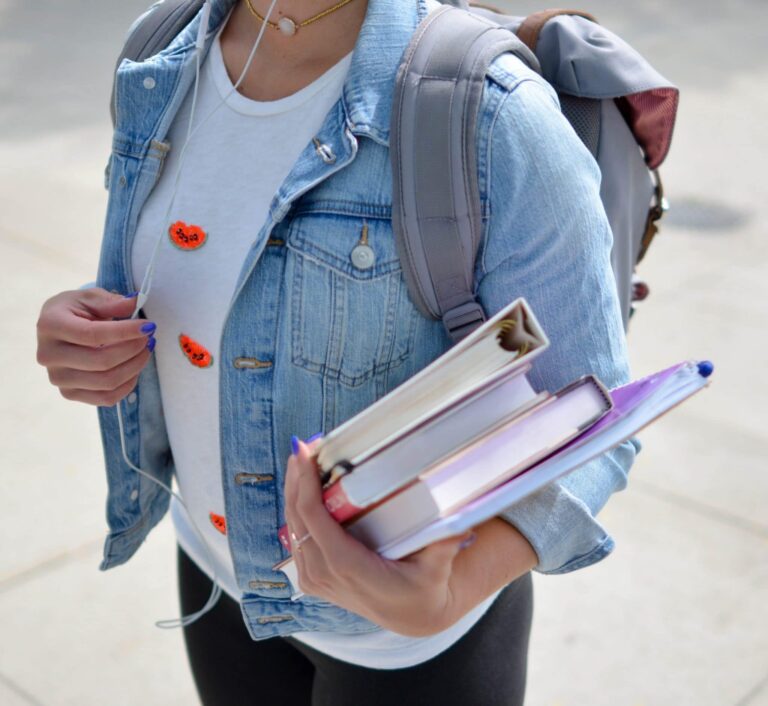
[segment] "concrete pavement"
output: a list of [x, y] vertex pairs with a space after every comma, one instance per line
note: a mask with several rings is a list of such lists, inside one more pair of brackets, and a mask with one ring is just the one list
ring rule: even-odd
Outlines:
[[[686, 357], [709, 357], [717, 364], [713, 386], [640, 436], [645, 448], [631, 473], [629, 489], [613, 498], [600, 516], [618, 542], [614, 556], [596, 566], [564, 576], [535, 576], [536, 610], [530, 661], [528, 706], [768, 706], [768, 475], [765, 461], [768, 421], [767, 333], [768, 197], [765, 176], [768, 71], [763, 64], [768, 8], [762, 0], [737, 0], [728, 3], [650, 0], [630, 6], [600, 0], [577, 3], [623, 35], [683, 89], [674, 148], [663, 172], [673, 208], [641, 271], [653, 290], [633, 321], [630, 344], [634, 373], [639, 376]], [[105, 199], [100, 177], [109, 149], [108, 98], [111, 65], [125, 29], [147, 2], [93, 3], [81, 0], [46, 5], [0, 0], [0, 278], [5, 296], [0, 299], [0, 347], [8, 364], [0, 368], [0, 469], [3, 517], [0, 545], [0, 705], [197, 704], [179, 632], [157, 630], [154, 620], [176, 616], [173, 533], [165, 522], [128, 565], [104, 574], [97, 571], [103, 532], [104, 482], [95, 410], [62, 400], [35, 361], [34, 322], [44, 299], [94, 278]], [[506, 4], [521, 15], [542, 5], [528, 1]]]

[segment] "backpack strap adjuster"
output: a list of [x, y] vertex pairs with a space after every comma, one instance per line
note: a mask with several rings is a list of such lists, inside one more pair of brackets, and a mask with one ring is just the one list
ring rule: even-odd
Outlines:
[[443, 323], [448, 334], [454, 342], [457, 342], [469, 334], [482, 324], [486, 319], [483, 309], [479, 303], [473, 300], [460, 305], [445, 312], [442, 317]]
[[642, 261], [652, 241], [658, 232], [658, 222], [663, 216], [669, 208], [668, 202], [664, 195], [663, 185], [658, 170], [653, 170], [653, 174], [655, 179], [654, 198], [654, 203], [650, 209], [647, 217], [646, 226], [635, 263]]

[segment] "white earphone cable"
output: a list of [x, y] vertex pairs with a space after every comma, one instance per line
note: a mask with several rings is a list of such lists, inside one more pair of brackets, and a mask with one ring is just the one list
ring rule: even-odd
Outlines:
[[154, 624], [163, 629], [182, 627], [192, 624], [195, 620], [211, 610], [218, 600], [222, 591], [219, 582], [211, 550], [181, 497], [170, 487], [158, 479], [152, 476], [132, 463], [128, 457], [125, 442], [124, 430], [121, 410], [119, 402], [116, 406], [120, 433], [120, 439], [123, 458], [127, 465], [138, 474], [148, 479], [162, 488], [178, 501], [186, 513], [191, 525], [201, 542], [206, 552], [209, 564], [213, 573], [213, 587], [207, 602], [201, 610], [190, 615], [175, 619], [160, 620]]
[[[216, 112], [237, 89], [245, 78], [254, 58], [277, 0], [272, 1], [244, 67], [237, 81], [203, 120], [193, 128], [194, 117], [196, 112], [202, 53], [207, 35], [211, 8], [210, 0], [206, 0], [201, 11], [201, 21], [195, 45], [195, 79], [186, 138], [181, 150], [168, 206], [163, 223], [166, 228], [175, 202], [187, 148], [192, 138], [197, 132]], [[213, 608], [221, 596], [222, 592], [211, 549], [192, 517], [189, 510], [180, 496], [170, 487], [132, 463], [127, 454], [123, 420], [119, 401], [116, 406], [123, 460], [132, 470], [161, 487], [180, 503], [205, 551], [213, 576], [213, 584], [211, 593], [205, 605], [198, 612], [178, 618], [156, 621], [156, 626], [165, 629], [189, 626]], [[130, 318], [135, 320], [148, 298], [154, 273], [154, 268], [160, 245], [165, 238], [165, 230], [163, 230], [156, 241], [138, 293], [136, 306]]]

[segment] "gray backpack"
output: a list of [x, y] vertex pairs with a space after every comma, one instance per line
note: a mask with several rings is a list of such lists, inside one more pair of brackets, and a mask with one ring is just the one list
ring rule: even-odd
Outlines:
[[[612, 261], [625, 327], [633, 311], [633, 302], [645, 297], [649, 288], [635, 279], [635, 269], [653, 238], [665, 207], [658, 168], [668, 153], [677, 109], [678, 90], [657, 73], [637, 52], [586, 14], [568, 10], [547, 10], [525, 18], [506, 16], [487, 6], [468, 6], [465, 0], [444, 3], [425, 18], [415, 32], [398, 69], [391, 123], [390, 148], [393, 171], [393, 227], [403, 272], [413, 302], [425, 316], [442, 320], [451, 338], [457, 342], [485, 320], [485, 313], [475, 298], [473, 278], [475, 259], [482, 235], [475, 149], [475, 126], [488, 65], [501, 54], [510, 51], [543, 76], [557, 91], [562, 111], [598, 163], [602, 173], [601, 197], [614, 235]], [[139, 61], [162, 50], [201, 9], [204, 0], [162, 0], [133, 25], [120, 57]]]

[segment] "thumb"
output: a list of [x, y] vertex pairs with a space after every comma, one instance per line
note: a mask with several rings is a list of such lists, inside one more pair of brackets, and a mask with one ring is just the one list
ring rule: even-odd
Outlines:
[[83, 291], [79, 301], [83, 309], [94, 319], [127, 319], [132, 315], [136, 306], [137, 293], [133, 293], [132, 297], [108, 291], [102, 288], [95, 287]]

